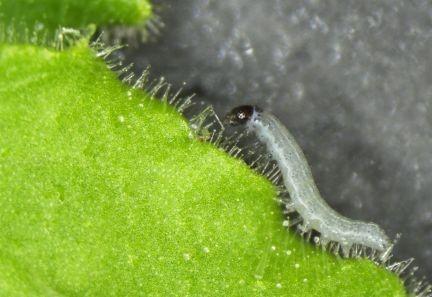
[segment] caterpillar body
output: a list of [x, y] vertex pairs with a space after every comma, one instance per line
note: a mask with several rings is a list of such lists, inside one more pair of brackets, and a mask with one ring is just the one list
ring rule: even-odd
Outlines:
[[344, 255], [348, 256], [351, 249], [355, 244], [373, 249], [379, 252], [385, 252], [391, 248], [391, 242], [383, 230], [376, 224], [352, 220], [341, 215], [331, 208], [321, 196], [313, 178], [311, 171], [304, 154], [292, 135], [287, 129], [274, 115], [255, 106], [246, 105], [237, 107], [227, 114], [225, 121], [231, 125], [244, 125], [248, 132], [253, 132], [265, 145], [271, 156], [276, 162], [281, 172], [284, 186], [290, 195], [291, 201], [289, 207], [299, 213], [303, 221], [300, 227], [303, 232], [314, 230], [320, 233], [320, 242], [324, 246], [330, 241], [339, 243]]

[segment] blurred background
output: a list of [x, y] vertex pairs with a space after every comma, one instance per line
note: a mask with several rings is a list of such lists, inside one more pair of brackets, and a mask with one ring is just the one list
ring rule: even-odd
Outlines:
[[150, 65], [153, 78], [163, 76], [177, 88], [183, 87], [186, 93], [196, 93], [196, 99], [213, 105], [220, 116], [238, 104], [256, 104], [275, 113], [292, 132], [305, 152], [322, 195], [333, 208], [349, 218], [375, 222], [382, 226], [393, 239], [397, 233], [403, 233], [395, 251], [395, 259], [400, 260], [415, 256], [414, 266], [420, 266], [419, 276], [423, 275], [432, 281], [432, 99], [432, 2], [428, 0], [336, 1], [305, 0], [301, 1], [275, 0], [155, 0], [155, 5], [165, 26], [152, 42], [125, 48], [122, 53], [126, 61], [135, 63], [135, 71], [140, 72]]

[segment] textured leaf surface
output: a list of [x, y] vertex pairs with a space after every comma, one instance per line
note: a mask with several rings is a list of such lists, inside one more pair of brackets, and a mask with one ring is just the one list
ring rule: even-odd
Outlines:
[[147, 0], [47, 0], [0, 0], [0, 24], [5, 27], [6, 31], [14, 31], [14, 38], [22, 39], [23, 37], [31, 39], [36, 34], [40, 39], [45, 38], [51, 38], [52, 33], [60, 27], [67, 27], [79, 29], [88, 27], [90, 25], [95, 24], [99, 26], [120, 24], [127, 25], [141, 24], [151, 16], [151, 3]]
[[366, 260], [341, 260], [310, 246], [282, 227], [282, 214], [275, 199], [275, 192], [270, 183], [250, 170], [240, 161], [231, 158], [217, 148], [194, 139], [184, 119], [170, 107], [149, 99], [142, 91], [129, 91], [83, 43], [62, 52], [30, 46], [2, 45], [0, 49], [0, 185], [0, 296], [278, 296], [405, 296], [403, 285], [397, 277]]

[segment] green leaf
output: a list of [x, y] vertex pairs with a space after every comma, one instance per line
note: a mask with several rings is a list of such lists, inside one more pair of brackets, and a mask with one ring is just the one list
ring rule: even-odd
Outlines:
[[5, 296], [300, 296], [406, 296], [401, 280], [391, 273], [367, 260], [344, 260], [315, 248], [284, 228], [274, 188], [266, 179], [253, 172], [241, 161], [230, 157], [219, 149], [194, 138], [186, 122], [172, 107], [150, 98], [144, 93], [124, 86], [106, 66], [85, 44], [81, 43], [65, 51], [58, 51], [27, 45], [0, 45], [0, 237], [0, 293]]
[[54, 33], [59, 27], [66, 27], [78, 29], [84, 29], [92, 25], [104, 26], [109, 25], [135, 25], [142, 24], [152, 16], [152, 7], [148, 0], [44, 0], [0, 0], [0, 27], [2, 35], [12, 35], [7, 37], [22, 41], [28, 41], [36, 38], [51, 40]]

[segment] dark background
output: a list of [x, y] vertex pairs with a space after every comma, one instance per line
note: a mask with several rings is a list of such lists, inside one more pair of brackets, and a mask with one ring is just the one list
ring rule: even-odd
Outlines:
[[130, 47], [122, 52], [129, 62], [134, 62], [136, 72], [142, 71], [150, 64], [153, 77], [163, 76], [177, 88], [184, 87], [186, 92], [196, 92], [197, 99], [213, 104], [221, 116], [236, 105], [253, 103], [273, 111], [289, 128], [304, 150], [323, 196], [333, 208], [350, 218], [376, 222], [384, 228], [391, 237], [400, 232], [402, 237], [395, 251], [396, 259], [415, 258], [421, 274], [432, 280], [432, 144], [432, 1], [386, 0], [344, 1], [234, 0], [157, 0], [155, 5], [165, 26], [152, 42]]

